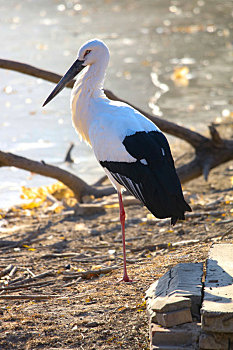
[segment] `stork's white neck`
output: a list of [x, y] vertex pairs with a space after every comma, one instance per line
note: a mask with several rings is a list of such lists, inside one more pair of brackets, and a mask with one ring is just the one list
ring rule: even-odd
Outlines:
[[89, 107], [91, 99], [96, 98], [106, 98], [103, 90], [103, 86], [105, 75], [106, 68], [107, 64], [97, 62], [93, 64], [85, 68], [85, 69], [78, 77], [74, 86], [72, 90], [71, 99], [72, 121], [75, 128], [81, 138], [90, 143], [88, 132], [90, 123], [93, 117], [90, 111]]

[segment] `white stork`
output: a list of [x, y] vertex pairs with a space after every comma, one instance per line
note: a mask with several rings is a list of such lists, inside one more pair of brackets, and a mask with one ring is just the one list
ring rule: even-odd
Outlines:
[[125, 187], [129, 192], [143, 203], [155, 217], [160, 218], [171, 217], [171, 224], [174, 225], [178, 219], [184, 220], [184, 211], [192, 211], [184, 199], [180, 183], [175, 168], [168, 141], [158, 127], [135, 109], [125, 103], [109, 100], [104, 93], [103, 86], [106, 69], [108, 65], [110, 54], [107, 46], [100, 40], [95, 39], [87, 42], [80, 49], [76, 60], [48, 97], [43, 106], [52, 100], [78, 73], [82, 72], [78, 77], [74, 85], [71, 96], [71, 107], [73, 124], [80, 137], [84, 140], [93, 148], [96, 158], [103, 168], [118, 193], [120, 212], [120, 218], [122, 230], [122, 236], [124, 267], [123, 281], [130, 282], [126, 268], [125, 237], [125, 213], [122, 200], [122, 191]]

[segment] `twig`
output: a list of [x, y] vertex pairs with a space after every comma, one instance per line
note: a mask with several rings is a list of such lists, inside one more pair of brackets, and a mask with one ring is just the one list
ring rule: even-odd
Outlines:
[[69, 148], [65, 157], [65, 160], [64, 161], [69, 163], [73, 163], [74, 162], [72, 158], [71, 157], [71, 152], [74, 147], [74, 145], [75, 144], [71, 143]]
[[29, 274], [33, 277], [37, 276], [28, 268], [26, 269]]
[[55, 283], [54, 282], [54, 280], [47, 280], [49, 281], [42, 282], [32, 283], [24, 284], [20, 284], [16, 286], [4, 286], [0, 288], [0, 291], [8, 290], [25, 289], [32, 287], [41, 287]]
[[67, 258], [79, 256], [81, 255], [79, 253], [75, 253], [69, 252], [71, 253], [52, 253], [46, 254], [42, 256], [41, 255], [41, 259], [57, 258]]
[[211, 137], [215, 145], [220, 147], [223, 146], [223, 141], [220, 135], [215, 127], [216, 126], [212, 123], [213, 124], [209, 125], [209, 129]]
[[4, 276], [10, 272], [14, 267], [12, 264], [9, 264], [7, 267], [0, 272], [0, 278]]
[[224, 220], [218, 221], [214, 224], [216, 225], [218, 225], [227, 224], [233, 222], [233, 219], [226, 219]]
[[221, 237], [220, 240], [224, 240], [222, 239], [224, 238], [232, 232], [233, 232], [233, 226], [225, 232]]
[[16, 285], [25, 284], [25, 283], [33, 281], [37, 279], [43, 278], [47, 276], [53, 276], [54, 274], [55, 273], [51, 270], [48, 271], [43, 273], [42, 273], [38, 275], [36, 275], [33, 277], [28, 278], [23, 280], [22, 283], [15, 280], [14, 282], [14, 280], [9, 282], [9, 284], [11, 284], [12, 286], [12, 284]]
[[[132, 242], [130, 241], [140, 240], [145, 238], [145, 235], [137, 235], [139, 236], [130, 237], [125, 239], [126, 242]], [[114, 239], [114, 242], [122, 242], [122, 239]]]
[[76, 258], [72, 258], [72, 262], [81, 263], [87, 263], [92, 261], [101, 260], [102, 262], [104, 261], [108, 261], [115, 260], [115, 258], [111, 258], [109, 255], [105, 255], [99, 256], [101, 255], [95, 255], [97, 256], [93, 256], [85, 258], [81, 259], [83, 258], [78, 259]]
[[0, 299], [15, 300], [13, 299], [20, 300], [45, 300], [55, 298], [60, 298], [60, 295], [0, 295]]
[[16, 244], [17, 246], [18, 242], [7, 240], [0, 240], [0, 248], [4, 248], [7, 247], [7, 248], [11, 247], [15, 247]]
[[[28, 228], [33, 226], [29, 225], [24, 225], [16, 226], [16, 225], [14, 226], [9, 228], [5, 227], [1, 227], [0, 233], [6, 234], [11, 233], [17, 233], [17, 232], [22, 230], [23, 229]], [[8, 237], [11, 236], [13, 235], [8, 235]]]
[[107, 175], [105, 175], [103, 176], [92, 185], [96, 187], [97, 186], [98, 186], [102, 185], [108, 178]]
[[192, 218], [204, 216], [211, 216], [216, 217], [220, 216], [226, 212], [224, 211], [202, 211], [204, 212], [199, 212], [189, 213], [185, 214], [185, 217], [188, 218]]
[[[197, 212], [187, 213], [185, 215], [186, 220], [188, 218], [196, 218], [203, 217], [207, 216], [218, 217], [225, 213], [225, 211], [205, 211], [201, 212]], [[165, 226], [169, 224], [170, 223], [170, 219], [165, 219], [161, 220], [154, 218], [156, 219], [152, 219], [146, 220], [144, 218], [143, 222], [145, 222], [148, 224], [156, 224], [159, 226]]]
[[143, 246], [139, 246], [135, 248], [128, 248], [133, 252], [137, 252], [145, 250], [154, 251], [161, 249], [166, 249], [168, 248], [168, 244], [164, 243], [160, 244], [152, 244]]
[[110, 272], [116, 269], [117, 269], [121, 268], [117, 266], [111, 266], [113, 267], [108, 267], [96, 270], [90, 270], [74, 273], [69, 274], [67, 273], [65, 274], [68, 274], [63, 277], [63, 280], [68, 280], [77, 278], [81, 277], [85, 279], [88, 275], [95, 276], [99, 276], [101, 274], [105, 274]]
[[72, 281], [63, 285], [63, 287], [68, 287], [78, 283], [82, 281], [82, 277], [77, 278], [75, 281]]
[[195, 244], [200, 243], [200, 239], [195, 239], [193, 240], [185, 240], [168, 244], [168, 248], [177, 248], [181, 247]]
[[93, 246], [89, 245], [90, 246], [86, 245], [82, 245], [81, 248], [83, 249], [94, 250], [103, 249], [116, 248], [114, 247], [119, 246], [116, 242], [115, 244], [101, 245], [97, 245]]
[[10, 277], [11, 277], [15, 274], [18, 269], [17, 266], [14, 266], [12, 270], [10, 271], [9, 276]]

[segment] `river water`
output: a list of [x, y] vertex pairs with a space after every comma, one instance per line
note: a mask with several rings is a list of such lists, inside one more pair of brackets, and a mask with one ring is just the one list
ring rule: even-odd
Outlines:
[[[72, 63], [81, 44], [95, 37], [104, 40], [110, 49], [111, 59], [106, 78], [105, 86], [119, 96], [146, 110], [165, 118], [202, 132], [206, 131], [208, 123], [233, 112], [232, 84], [233, 80], [232, 64], [233, 60], [233, 1], [197, 0], [193, 1], [181, 0], [128, 0], [124, 1], [98, 0], [66, 0], [26, 0], [22, 1], [10, 0], [0, 0], [1, 45], [0, 50], [0, 57], [23, 62], [63, 74]], [[42, 110], [42, 104], [54, 85], [45, 81], [14, 72], [0, 70], [0, 149], [38, 160], [57, 165], [74, 172], [91, 184], [104, 173], [95, 160], [90, 148], [80, 142], [72, 127], [69, 106], [70, 89], [66, 89], [51, 103]], [[0, 173], [0, 209], [18, 203], [21, 186], [37, 186], [54, 182], [54, 180], [46, 178], [13, 168], [1, 168]], [[71, 166], [66, 165], [63, 161], [70, 142], [74, 142], [75, 146], [72, 154], [76, 162]]]

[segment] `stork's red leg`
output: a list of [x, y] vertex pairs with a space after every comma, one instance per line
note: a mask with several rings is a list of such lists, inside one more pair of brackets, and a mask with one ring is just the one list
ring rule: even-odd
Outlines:
[[123, 276], [122, 281], [128, 282], [132, 282], [132, 280], [130, 280], [127, 273], [126, 263], [126, 259], [125, 242], [125, 213], [122, 198], [122, 196], [120, 192], [118, 192], [119, 205], [120, 211], [120, 217], [122, 232], [122, 238], [123, 254], [124, 272]]

